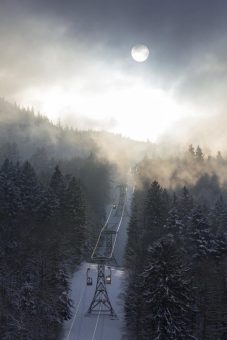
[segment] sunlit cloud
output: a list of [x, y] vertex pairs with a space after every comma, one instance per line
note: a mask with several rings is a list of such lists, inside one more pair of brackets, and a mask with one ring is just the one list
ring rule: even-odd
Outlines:
[[[60, 120], [62, 124], [85, 129], [105, 129], [138, 139], [156, 141], [162, 140], [169, 134], [173, 139], [179, 135], [179, 130], [185, 131], [181, 140], [191, 140], [192, 130], [197, 131], [198, 137], [206, 134], [199, 132], [200, 122], [211, 122], [213, 116], [217, 117], [216, 128], [222, 131], [226, 102], [226, 90], [227, 86], [226, 73], [226, 54], [227, 56], [224, 11], [220, 11], [215, 15], [216, 29], [210, 28], [210, 15], [213, 15], [213, 6], [209, 2], [204, 21], [197, 20], [192, 21], [182, 16], [180, 2], [175, 8], [166, 4], [163, 6], [157, 2], [152, 2], [160, 15], [159, 21], [150, 19], [156, 11], [139, 13], [131, 5], [131, 1], [127, 1], [122, 4], [120, 12], [114, 3], [110, 9], [105, 2], [100, 0], [105, 16], [94, 6], [88, 9], [82, 1], [75, 2], [69, 1], [68, 7], [57, 1], [55, 8], [48, 2], [23, 1], [19, 7], [15, 1], [5, 3], [0, 13], [0, 96], [26, 107], [34, 107], [35, 112], [39, 111], [55, 122]], [[150, 55], [147, 61], [142, 65], [134, 62], [131, 57], [131, 47], [140, 41], [146, 43], [150, 50]], [[211, 139], [212, 131], [201, 140]], [[194, 125], [196, 121], [198, 128], [186, 128]], [[115, 16], [120, 22], [116, 25]], [[197, 8], [201, 11], [203, 6]]]
[[[20, 99], [22, 104], [34, 107], [47, 115], [51, 120], [55, 122], [60, 120], [63, 124], [71, 124], [76, 127], [90, 129], [90, 128], [101, 129], [106, 129], [112, 132], [116, 132], [135, 139], [144, 140], [148, 139], [154, 141], [177, 121], [188, 115], [188, 111], [177, 104], [172, 97], [170, 93], [160, 89], [153, 88], [141, 78], [122, 74], [119, 76], [118, 72], [110, 71], [102, 65], [103, 71], [95, 83], [96, 71], [86, 77], [87, 83], [80, 76], [69, 79], [65, 87], [60, 85], [32, 88], [25, 90], [24, 93], [20, 93]], [[90, 80], [93, 81], [94, 91], [90, 88]], [[86, 121], [87, 127], [83, 126]], [[110, 82], [109, 86], [106, 78]]]

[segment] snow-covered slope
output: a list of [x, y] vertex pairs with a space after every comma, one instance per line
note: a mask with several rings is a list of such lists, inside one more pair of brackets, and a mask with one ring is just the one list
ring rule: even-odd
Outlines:
[[[119, 295], [122, 289], [124, 274], [123, 270], [116, 269], [112, 269], [112, 281], [111, 285], [107, 285], [107, 290], [113, 307], [119, 319], [112, 319], [108, 316], [98, 315], [91, 315], [87, 316], [86, 314], [94, 294], [97, 274], [97, 266], [93, 264], [83, 263], [80, 268], [80, 270], [76, 272], [72, 280], [72, 298], [74, 302], [74, 317], [64, 325], [64, 333], [63, 340], [120, 340], [124, 339], [124, 334], [123, 309], [122, 311], [123, 305]], [[90, 268], [91, 276], [93, 280], [93, 286], [86, 286], [86, 272], [88, 267]]]
[[[64, 329], [63, 340], [120, 340], [127, 339], [126, 332], [124, 328], [123, 299], [122, 301], [121, 295], [123, 291], [124, 277], [123, 262], [124, 250], [127, 239], [127, 226], [129, 219], [129, 213], [128, 215], [132, 193], [132, 188], [129, 186], [127, 193], [127, 203], [124, 208], [124, 212], [118, 217], [118, 231], [115, 245], [113, 253], [119, 267], [112, 268], [112, 283], [106, 286], [111, 303], [117, 315], [117, 319], [111, 319], [111, 317], [98, 314], [99, 315], [87, 315], [87, 312], [94, 295], [97, 276], [97, 265], [95, 264], [83, 263], [78, 271], [74, 275], [72, 279], [71, 288], [72, 293], [71, 297], [74, 303], [73, 318], [64, 324]], [[90, 268], [90, 276], [92, 277], [93, 285], [88, 287], [86, 284], [86, 276], [87, 268]], [[115, 210], [113, 208], [108, 221], [110, 225], [116, 222]]]

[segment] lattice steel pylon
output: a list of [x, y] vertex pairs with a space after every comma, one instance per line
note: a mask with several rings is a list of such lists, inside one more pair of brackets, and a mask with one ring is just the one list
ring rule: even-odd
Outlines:
[[[98, 270], [96, 287], [94, 295], [91, 303], [87, 312], [87, 315], [94, 313], [103, 314], [108, 315], [112, 317], [117, 318], [117, 316], [111, 304], [106, 287], [105, 269], [105, 265], [117, 264], [113, 253], [118, 231], [123, 217], [125, 213], [126, 206], [127, 192], [127, 186], [122, 184], [118, 186], [120, 190], [119, 200], [116, 211], [114, 217], [120, 217], [119, 222], [114, 221], [113, 225], [108, 224], [109, 217], [101, 230], [97, 241], [91, 256], [91, 260], [96, 262], [98, 266]], [[112, 207], [111, 211], [114, 209]]]
[[87, 313], [90, 314], [96, 314], [94, 313], [109, 315], [114, 318], [118, 317], [117, 316], [112, 306], [106, 289], [105, 276], [105, 267], [104, 263], [100, 263], [99, 265], [98, 263], [98, 272], [97, 279], [96, 288], [94, 296]]

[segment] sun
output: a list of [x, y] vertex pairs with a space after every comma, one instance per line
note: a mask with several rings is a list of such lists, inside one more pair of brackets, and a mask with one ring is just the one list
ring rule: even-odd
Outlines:
[[143, 62], [147, 60], [149, 56], [149, 50], [147, 46], [146, 45], [138, 44], [140, 45], [135, 45], [131, 50], [131, 55], [133, 59], [137, 62]]

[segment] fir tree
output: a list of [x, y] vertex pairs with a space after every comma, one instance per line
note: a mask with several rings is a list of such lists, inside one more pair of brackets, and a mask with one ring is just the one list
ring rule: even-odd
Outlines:
[[82, 252], [85, 240], [86, 226], [85, 205], [80, 186], [76, 180], [74, 176], [69, 182], [68, 186], [65, 192], [65, 196], [64, 207], [63, 212], [62, 210], [64, 221], [64, 232], [66, 232], [66, 237], [69, 242], [68, 247], [73, 251], [75, 255], [79, 256]]
[[202, 163], [204, 160], [204, 156], [201, 148], [199, 147], [201, 146], [197, 146], [195, 154], [195, 158], [198, 163]]
[[163, 197], [163, 190], [157, 181], [154, 181], [148, 190], [146, 199], [144, 212], [145, 218], [145, 228], [144, 237], [145, 245], [161, 237], [163, 233], [163, 226], [165, 222], [167, 216], [168, 208], [166, 201], [166, 193]]
[[188, 251], [192, 258], [198, 262], [200, 258], [201, 259], [210, 256], [214, 256], [218, 258], [224, 253], [226, 249], [225, 246], [225, 242], [221, 238], [217, 237], [213, 234], [210, 226], [207, 219], [204, 215], [199, 205], [193, 209], [190, 223], [187, 230], [186, 239], [186, 247], [188, 247]]
[[125, 295], [125, 302], [124, 307], [125, 315], [125, 319], [130, 336], [130, 338], [137, 340], [144, 339], [142, 338], [143, 330], [143, 324], [144, 312], [143, 314], [144, 306], [144, 301], [143, 297], [144, 287], [144, 281], [139, 272], [137, 267], [137, 271], [133, 270], [133, 273], [129, 274], [127, 287]]
[[144, 319], [143, 324], [144, 334], [141, 339], [156, 339], [165, 340], [188, 339], [193, 338], [191, 332], [192, 319], [194, 314], [193, 308], [192, 289], [191, 283], [187, 279], [187, 272], [188, 268], [184, 268], [179, 256], [176, 245], [171, 238], [161, 240], [149, 248], [145, 269], [141, 275], [141, 279], [144, 280], [144, 288], [143, 297], [145, 305], [144, 312]]
[[61, 206], [63, 199], [64, 201], [65, 191], [66, 187], [64, 177], [61, 172], [58, 166], [56, 166], [55, 170], [50, 180], [50, 182], [49, 186], [52, 191], [55, 195]]
[[138, 195], [136, 191], [134, 194], [132, 206], [132, 211], [130, 220], [128, 226], [127, 232], [128, 234], [128, 238], [125, 253], [126, 266], [129, 268], [137, 267], [138, 263], [141, 259], [141, 234], [140, 230], [141, 226], [139, 225], [138, 214], [138, 208], [137, 201]]
[[26, 212], [26, 214], [31, 214], [35, 213], [42, 200], [42, 193], [41, 188], [39, 184], [34, 170], [30, 164], [29, 162], [25, 162], [23, 166], [22, 167], [21, 174], [21, 178], [19, 186], [20, 186], [21, 198], [23, 208]]
[[214, 233], [219, 235], [222, 236], [227, 232], [227, 207], [222, 195], [221, 195], [216, 202], [214, 207], [211, 212], [210, 217], [211, 221], [212, 229]]
[[178, 210], [176, 206], [173, 207], [173, 208], [169, 210], [167, 218], [166, 223], [164, 226], [166, 233], [171, 233], [174, 237], [174, 239], [178, 242], [180, 242], [185, 230], [185, 228], [184, 224], [180, 218]]
[[187, 188], [184, 186], [182, 190], [182, 192], [180, 196], [179, 195], [179, 199], [177, 202], [177, 206], [180, 218], [183, 222], [185, 224], [189, 223], [188, 222], [190, 213], [193, 207], [193, 199]]

